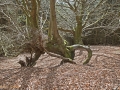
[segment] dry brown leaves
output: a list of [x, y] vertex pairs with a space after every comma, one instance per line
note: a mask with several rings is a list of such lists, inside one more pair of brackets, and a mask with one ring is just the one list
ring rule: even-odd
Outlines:
[[37, 65], [33, 68], [20, 68], [19, 64], [17, 62], [20, 60], [18, 59], [23, 59], [24, 61], [24, 55], [20, 55], [16, 58], [6, 59], [4, 61], [3, 57], [0, 62], [0, 90], [120, 90], [120, 47], [110, 46], [92, 46], [93, 54], [93, 56], [89, 64], [87, 65], [82, 65], [82, 63], [85, 58], [87, 54], [84, 50], [81, 55], [77, 49], [76, 54], [75, 61], [77, 64], [77, 65], [66, 63], [60, 66], [59, 64], [60, 64], [61, 59], [60, 59], [53, 57], [50, 56], [46, 54], [41, 56], [37, 63]]

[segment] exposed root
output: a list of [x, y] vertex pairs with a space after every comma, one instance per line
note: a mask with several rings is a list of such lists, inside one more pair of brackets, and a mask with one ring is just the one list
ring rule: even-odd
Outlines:
[[[82, 63], [85, 64], [89, 63], [89, 62], [92, 56], [92, 49], [91, 51], [90, 47], [84, 45], [76, 44], [74, 45], [68, 46], [66, 47], [72, 50], [80, 49], [84, 49], [88, 52], [88, 56], [87, 59]], [[74, 61], [69, 58], [66, 58], [60, 55], [50, 52], [48, 52], [45, 48], [45, 52], [51, 56], [63, 59], [61, 63], [62, 64], [68, 62], [73, 63], [71, 64], [76, 64]]]
[[85, 64], [89, 63], [89, 62], [92, 56], [92, 51], [89, 46], [88, 46], [77, 44], [74, 45], [68, 46], [67, 47], [72, 50], [80, 49], [84, 49], [88, 52], [88, 56], [87, 59], [82, 63]]
[[73, 63], [71, 64], [76, 64], [72, 59], [63, 57], [63, 56], [50, 52], [45, 49], [45, 52], [51, 56], [56, 57], [62, 59], [62, 62], [59, 64], [62, 64], [66, 62]]
[[32, 60], [34, 59], [30, 57], [31, 58], [27, 57], [26, 56], [26, 61], [22, 61], [21, 59], [18, 63], [22, 66], [20, 67], [32, 67], [36, 65], [36, 61]]

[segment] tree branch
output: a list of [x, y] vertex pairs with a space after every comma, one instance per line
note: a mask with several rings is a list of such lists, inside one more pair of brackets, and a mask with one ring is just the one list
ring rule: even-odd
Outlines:
[[87, 22], [83, 25], [83, 29], [86, 28], [87, 28], [91, 27], [97, 23], [106, 16], [109, 14], [107, 12], [104, 14], [97, 20], [91, 24], [85, 27], [85, 26]]
[[66, 29], [60, 28], [57, 29], [64, 32], [70, 32], [68, 33], [74, 34], [74, 32], [75, 31]]
[[120, 27], [116, 27], [108, 26], [97, 26], [99, 27], [88, 28], [84, 28], [83, 31], [85, 32], [90, 30], [99, 29], [103, 29], [101, 28], [106, 29], [110, 29], [114, 30], [112, 29], [116, 30], [120, 28]]
[[[101, 0], [88, 14], [83, 25], [84, 28], [86, 24], [90, 17], [90, 16], [102, 4], [103, 1], [105, 2], [104, 0]], [[107, 1], [107, 0], [106, 0]], [[97, 21], [98, 21], [98, 20]]]

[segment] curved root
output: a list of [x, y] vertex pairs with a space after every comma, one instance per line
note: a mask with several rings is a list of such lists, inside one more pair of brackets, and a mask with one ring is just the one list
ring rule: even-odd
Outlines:
[[83, 63], [84, 66], [85, 64], [89, 63], [90, 60], [92, 56], [92, 51], [89, 46], [88, 46], [77, 44], [69, 46], [66, 47], [72, 50], [81, 49], [79, 48], [84, 49], [88, 52], [88, 57], [87, 58]]

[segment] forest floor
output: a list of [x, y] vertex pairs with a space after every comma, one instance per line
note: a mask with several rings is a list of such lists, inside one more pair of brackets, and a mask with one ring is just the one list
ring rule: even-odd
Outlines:
[[81, 51], [77, 50], [76, 49], [75, 63], [76, 61], [77, 65], [68, 63], [62, 64], [64, 65], [59, 65], [61, 61], [62, 60], [55, 57], [52, 57], [46, 54], [42, 55], [37, 62], [37, 64], [35, 67], [31, 68], [30, 67], [26, 68], [20, 68], [20, 66], [17, 62], [20, 60], [24, 60], [26, 55], [29, 55], [27, 54], [22, 54], [16, 57], [12, 58], [10, 58], [0, 57], [0, 90], [120, 90], [120, 47], [118, 46], [91, 46], [92, 52], [93, 50], [93, 55], [91, 61], [86, 65], [82, 65], [83, 62], [87, 55], [86, 51], [79, 52]]

